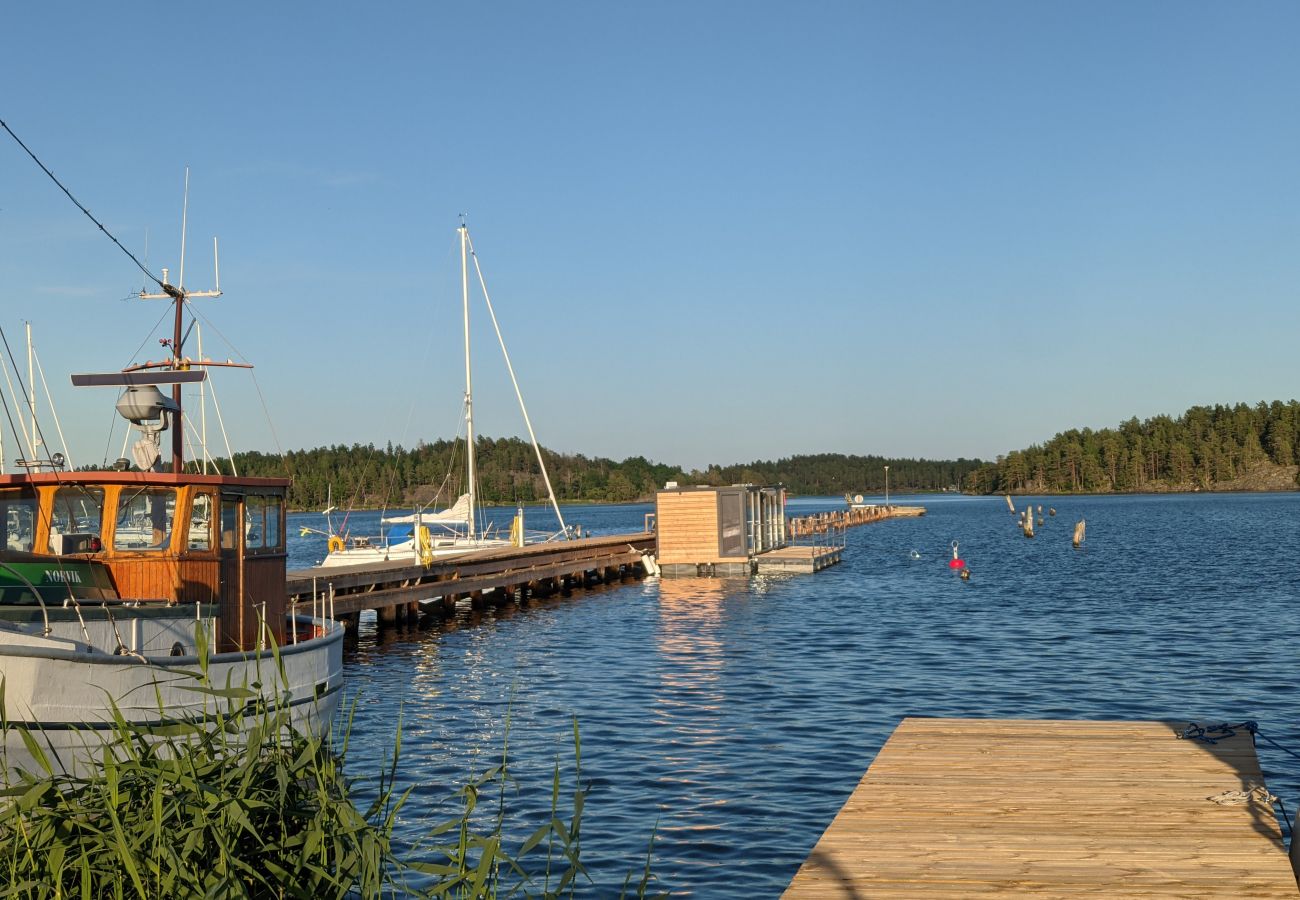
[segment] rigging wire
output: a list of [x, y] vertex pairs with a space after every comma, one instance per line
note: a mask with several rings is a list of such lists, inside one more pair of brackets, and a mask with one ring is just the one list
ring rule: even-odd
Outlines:
[[[14, 378], [17, 382], [19, 390], [24, 398], [29, 396], [28, 389], [23, 381], [22, 376], [4, 332], [0, 328], [0, 337], [14, 373]], [[32, 426], [38, 442], [33, 445], [32, 438], [24, 433], [23, 438], [27, 444], [29, 454], [34, 461], [37, 455], [37, 446], [44, 446], [45, 442], [43, 433], [34, 416]], [[15, 404], [21, 407], [15, 396]], [[9, 375], [6, 371], [6, 380]], [[20, 439], [19, 446], [23, 443]], [[12, 383], [10, 389], [12, 394]], [[17, 432], [14, 437], [18, 437]]]
[[[18, 430], [14, 424], [12, 413], [8, 401], [2, 392], [0, 392], [0, 404], [3, 404], [6, 417], [8, 421], [10, 429], [14, 436], [15, 440], [21, 449], [22, 443]], [[9, 378], [9, 372], [6, 366], [3, 371], [7, 382]], [[0, 328], [0, 338], [4, 337], [3, 328]], [[5, 346], [8, 348], [7, 339], [4, 340]], [[13, 393], [12, 384], [10, 386], [10, 392]], [[12, 353], [9, 353], [10, 358], [12, 361]], [[17, 404], [16, 396], [15, 398], [15, 404]]]
[[[61, 424], [54, 401], [47, 382], [39, 356], [34, 351], [33, 355], [36, 371], [39, 376], [56, 430], [65, 458], [67, 467], [71, 470], [76, 468], [65, 437], [62, 431]], [[35, 387], [33, 383], [32, 388], [34, 393]]]
[[62, 191], [106, 236], [134, 262], [146, 276], [166, 292], [168, 287], [143, 265], [97, 218], [83, 205], [78, 201], [53, 173], [16, 134], [4, 121], [0, 119], [0, 124], [4, 129]]

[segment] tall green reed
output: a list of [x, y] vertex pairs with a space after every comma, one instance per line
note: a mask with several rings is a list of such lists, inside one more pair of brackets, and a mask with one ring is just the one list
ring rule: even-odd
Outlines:
[[[572, 788], [566, 788], [558, 758], [553, 771], [549, 819], [518, 844], [507, 837], [526, 828], [516, 821], [509, 805], [518, 788], [510, 772], [509, 725], [499, 764], [471, 779], [454, 794], [456, 809], [448, 819], [431, 825], [409, 846], [395, 839], [395, 828], [412, 789], [399, 790], [400, 722], [391, 757], [362, 804], [345, 768], [355, 703], [334, 733], [318, 735], [293, 728], [286, 701], [260, 685], [213, 687], [203, 653], [193, 689], [210, 700], [204, 714], [153, 725], [133, 724], [112, 704], [109, 730], [86, 735], [79, 765], [56, 754], [48, 733], [8, 718], [0, 679], [0, 726], [6, 747], [16, 738], [31, 761], [30, 768], [10, 766], [0, 796], [0, 898], [243, 898], [526, 897], [555, 898], [614, 893], [593, 884], [580, 856], [582, 818], [590, 788], [582, 786], [580, 733], [575, 719]], [[624, 879], [620, 896], [651, 896], [655, 880], [650, 868], [653, 837], [641, 877]], [[494, 798], [494, 810], [481, 807], [483, 797]]]

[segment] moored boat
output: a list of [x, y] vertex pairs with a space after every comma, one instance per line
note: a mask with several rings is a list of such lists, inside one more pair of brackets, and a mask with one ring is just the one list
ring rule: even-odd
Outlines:
[[[214, 698], [199, 688], [198, 672], [206, 670], [208, 684], [219, 688], [256, 686], [288, 705], [295, 725], [317, 731], [327, 725], [337, 705], [342, 684], [342, 626], [320, 617], [289, 615], [285, 609], [284, 480], [149, 472], [44, 472], [0, 477], [0, 510], [8, 549], [0, 551], [0, 658], [6, 720], [42, 732], [51, 747], [85, 746], [89, 734], [111, 728], [113, 705], [129, 723], [143, 724], [210, 714]], [[77, 531], [62, 531], [55, 510], [71, 496], [96, 508], [98, 518], [77, 523]], [[126, 513], [143, 507], [151, 518], [150, 543], [142, 545], [137, 530]]]
[[[92, 753], [119, 718], [133, 727], [215, 716], [219, 704], [260, 700], [288, 710], [293, 726], [318, 733], [327, 728], [341, 697], [343, 627], [319, 610], [305, 616], [287, 608], [285, 522], [288, 480], [187, 472], [182, 445], [181, 385], [203, 381], [208, 366], [239, 364], [190, 360], [184, 354], [184, 313], [189, 296], [218, 296], [169, 284], [165, 268], [157, 286], [174, 305], [174, 330], [168, 358], [107, 374], [73, 375], [73, 385], [121, 388], [116, 410], [141, 433], [131, 455], [106, 471], [64, 471], [62, 455], [22, 460], [18, 474], [0, 474], [0, 673], [5, 769], [35, 765], [23, 732], [34, 738], [56, 769], [74, 769]], [[160, 435], [170, 427], [173, 437], [169, 465], [163, 462]], [[172, 385], [170, 398], [157, 385]]]
[[[463, 220], [458, 230], [461, 255], [461, 284], [464, 337], [465, 385], [463, 412], [466, 425], [465, 450], [465, 490], [452, 505], [441, 511], [418, 510], [411, 514], [382, 517], [381, 523], [389, 529], [380, 535], [354, 535], [335, 527], [327, 514], [327, 530], [320, 533], [327, 538], [327, 551], [322, 566], [354, 566], [400, 560], [428, 565], [436, 558], [492, 549], [523, 545], [535, 541], [570, 537], [548, 475], [496, 318], [466, 225]], [[510, 374], [551, 505], [560, 527], [558, 533], [530, 536], [525, 532], [522, 507], [518, 509], [509, 533], [494, 530], [480, 519], [476, 467], [470, 332], [469, 264], [471, 259]], [[317, 530], [305, 527], [304, 534]]]

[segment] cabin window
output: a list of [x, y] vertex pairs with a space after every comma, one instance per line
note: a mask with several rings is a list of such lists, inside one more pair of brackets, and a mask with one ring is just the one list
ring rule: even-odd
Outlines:
[[37, 505], [35, 497], [18, 490], [0, 490], [0, 547], [11, 551], [30, 552], [34, 551], [34, 532]]
[[236, 531], [238, 512], [238, 502], [233, 498], [226, 498], [220, 506], [221, 536], [221, 547], [225, 550], [236, 550]]
[[270, 548], [278, 548], [282, 547], [281, 526], [281, 517], [282, 499], [278, 497], [265, 497], [265, 547]]
[[137, 489], [124, 489], [121, 494], [117, 514], [114, 538], [114, 548], [120, 550], [165, 550], [170, 541], [176, 507], [176, 489], [151, 487]]
[[282, 547], [281, 523], [282, 507], [282, 497], [250, 495], [245, 498], [246, 519], [245, 526], [245, 545], [248, 550], [277, 549]]
[[245, 501], [245, 549], [250, 550], [261, 549], [264, 545], [264, 498], [257, 496], [246, 496]]
[[104, 495], [103, 488], [78, 485], [59, 487], [53, 494], [49, 532], [49, 552], [56, 554], [98, 552], [103, 547], [100, 541]]
[[211, 493], [202, 492], [194, 495], [192, 504], [188, 538], [188, 549], [204, 551], [212, 549], [213, 545], [213, 512], [215, 504], [215, 498]]

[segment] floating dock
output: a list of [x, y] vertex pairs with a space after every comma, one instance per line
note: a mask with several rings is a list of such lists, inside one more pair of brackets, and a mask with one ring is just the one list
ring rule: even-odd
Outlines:
[[754, 570], [759, 574], [802, 573], [813, 573], [840, 562], [842, 558], [843, 547], [838, 545], [792, 545], [767, 551], [755, 557], [753, 562]]
[[1297, 898], [1300, 894], [1248, 730], [1209, 734], [1216, 742], [1179, 738], [1189, 723], [907, 718], [898, 726], [784, 893], [788, 900], [815, 898], [957, 897], [1032, 894], [1036, 896]]

